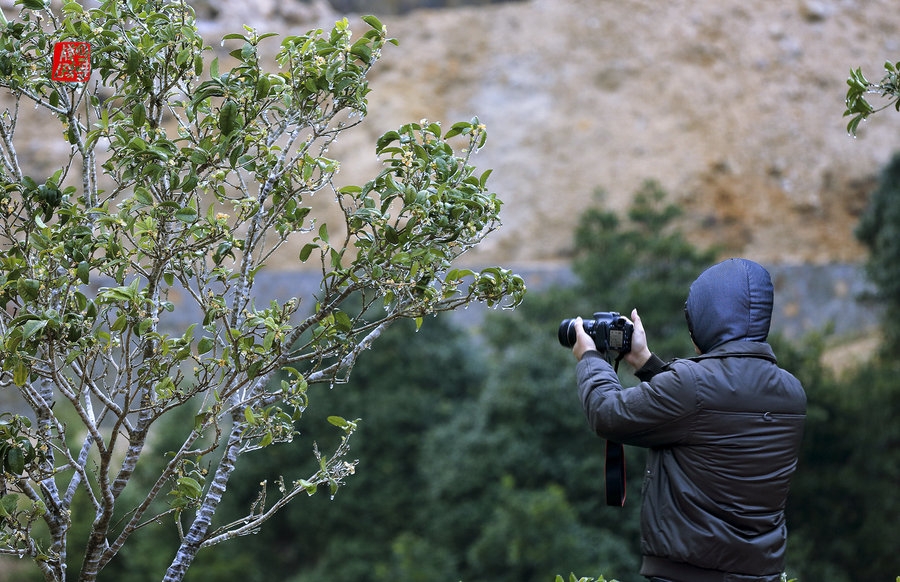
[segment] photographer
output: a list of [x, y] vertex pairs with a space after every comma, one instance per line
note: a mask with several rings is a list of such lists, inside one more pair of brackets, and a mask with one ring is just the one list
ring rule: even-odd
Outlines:
[[774, 289], [767, 270], [747, 259], [729, 259], [706, 270], [691, 284], [685, 309], [688, 326], [699, 356], [665, 363], [650, 352], [641, 319], [634, 309], [631, 350], [622, 357], [634, 368], [640, 384], [623, 389], [613, 368], [577, 319], [573, 353], [576, 357], [579, 394], [591, 428], [608, 441], [649, 448], [642, 494], [641, 529], [642, 575], [659, 582], [779, 582], [784, 569], [786, 533], [784, 510], [791, 476], [796, 467], [805, 416], [806, 396], [798, 380], [779, 367], [767, 339], [772, 312]]

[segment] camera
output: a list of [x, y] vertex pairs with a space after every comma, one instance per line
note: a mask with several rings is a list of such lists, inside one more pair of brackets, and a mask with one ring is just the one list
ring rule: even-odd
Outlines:
[[[611, 350], [617, 352], [621, 355], [630, 352], [633, 330], [633, 324], [616, 312], [596, 312], [591, 319], [583, 319], [583, 329], [594, 341], [598, 350], [603, 351]], [[561, 322], [558, 331], [558, 338], [561, 345], [568, 348], [572, 348], [576, 341], [575, 319], [566, 319]]]

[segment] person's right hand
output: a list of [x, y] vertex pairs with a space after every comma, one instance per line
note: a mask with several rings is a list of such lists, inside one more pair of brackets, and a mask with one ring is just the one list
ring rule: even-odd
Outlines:
[[623, 359], [631, 365], [635, 370], [639, 370], [650, 358], [652, 354], [649, 349], [646, 334], [640, 317], [636, 308], [631, 312], [631, 318], [634, 328], [631, 340], [631, 351], [625, 355]]

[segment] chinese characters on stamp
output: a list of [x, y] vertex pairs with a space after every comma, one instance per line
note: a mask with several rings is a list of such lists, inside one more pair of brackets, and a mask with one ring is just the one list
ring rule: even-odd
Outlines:
[[51, 80], [62, 82], [88, 82], [91, 72], [90, 52], [91, 48], [90, 43], [84, 42], [59, 42], [54, 45]]

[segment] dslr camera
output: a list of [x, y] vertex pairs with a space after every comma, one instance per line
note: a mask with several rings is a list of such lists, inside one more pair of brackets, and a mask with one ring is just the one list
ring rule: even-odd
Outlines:
[[[583, 319], [583, 327], [585, 331], [594, 341], [599, 351], [603, 352], [611, 350], [617, 352], [620, 356], [630, 352], [633, 330], [633, 324], [617, 312], [596, 312], [591, 319]], [[558, 340], [561, 345], [568, 348], [572, 348], [576, 341], [575, 318], [562, 320], [558, 330]]]

